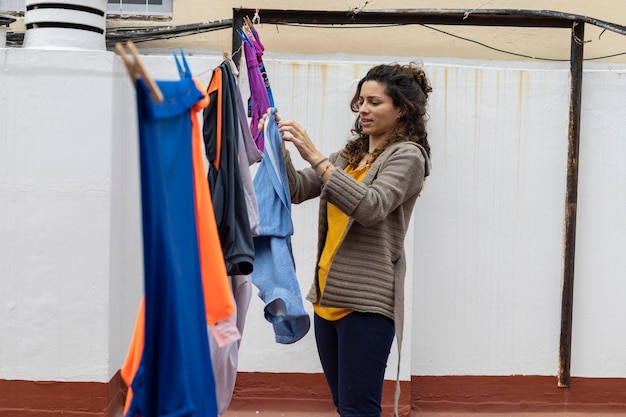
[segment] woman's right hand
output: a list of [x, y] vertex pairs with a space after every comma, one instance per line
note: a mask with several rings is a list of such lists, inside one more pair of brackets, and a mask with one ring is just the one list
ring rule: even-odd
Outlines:
[[[306, 130], [295, 121], [293, 120], [282, 120], [276, 112], [274, 116], [282, 136], [282, 142], [283, 154], [287, 153], [285, 143], [288, 141], [293, 143], [303, 159], [312, 164], [322, 159], [325, 156], [315, 147]], [[263, 131], [266, 120], [271, 113], [271, 109], [268, 109], [267, 113], [260, 119], [258, 125], [259, 131]]]
[[[257, 127], [259, 132], [264, 132], [264, 127], [267, 119], [271, 113], [271, 108], [268, 108], [267, 112], [263, 116], [259, 121]], [[284, 139], [282, 142], [282, 151], [285, 156], [286, 154], [286, 145]], [[275, 119], [278, 123], [281, 120], [277, 113], [275, 113]]]
[[[267, 111], [259, 121], [257, 127], [259, 132], [264, 132], [264, 126], [268, 116], [269, 116], [271, 112], [271, 108], [267, 108], [269, 109]], [[278, 122], [280, 120], [277, 113], [275, 113], [275, 117]]]
[[294, 120], [283, 120], [277, 119], [279, 128], [279, 130], [282, 134], [283, 143], [286, 141], [293, 143], [303, 159], [312, 164], [318, 161], [325, 156], [318, 150], [309, 136], [307, 131], [298, 123]]

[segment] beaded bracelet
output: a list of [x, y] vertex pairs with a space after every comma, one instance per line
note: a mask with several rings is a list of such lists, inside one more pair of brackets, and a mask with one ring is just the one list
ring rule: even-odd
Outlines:
[[319, 178], [322, 182], [323, 180], [324, 175], [329, 168], [332, 164], [333, 163], [331, 163], [327, 164], [327, 165], [319, 176]]
[[321, 164], [325, 161], [328, 161], [328, 159], [329, 158], [325, 157], [324, 158], [317, 162], [311, 165], [311, 168], [315, 169]]

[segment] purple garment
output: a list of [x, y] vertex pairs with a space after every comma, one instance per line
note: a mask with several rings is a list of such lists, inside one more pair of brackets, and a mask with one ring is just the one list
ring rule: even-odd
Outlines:
[[264, 45], [261, 43], [260, 38], [257, 31], [253, 28], [251, 30], [254, 40], [251, 40], [253, 43], [255, 50], [257, 58], [258, 65], [260, 68], [263, 64], [263, 62], [262, 58], [265, 48], [264, 50]]
[[257, 58], [258, 66], [262, 76], [268, 95], [270, 107], [275, 107], [273, 96], [269, 80], [264, 64], [263, 59], [264, 47], [260, 40], [258, 33], [253, 27], [251, 30], [254, 39], [249, 38], [255, 50]]
[[243, 46], [248, 74], [248, 78], [251, 97], [251, 118], [250, 129], [257, 147], [261, 153], [264, 149], [264, 141], [262, 133], [258, 129], [258, 125], [259, 121], [271, 106], [263, 77], [258, 66], [255, 48], [248, 41], [244, 41]]

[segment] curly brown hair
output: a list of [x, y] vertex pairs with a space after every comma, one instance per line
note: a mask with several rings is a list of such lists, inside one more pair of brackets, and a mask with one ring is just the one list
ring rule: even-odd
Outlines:
[[[427, 138], [426, 124], [428, 117], [426, 110], [429, 95], [432, 91], [429, 81], [421, 65], [416, 63], [402, 64], [384, 64], [373, 67], [368, 72], [359, 82], [355, 93], [349, 106], [353, 112], [358, 114], [360, 103], [360, 94], [362, 86], [365, 81], [375, 81], [385, 85], [385, 92], [392, 100], [394, 105], [402, 109], [402, 114], [395, 127], [393, 133], [382, 146], [378, 147], [370, 158], [370, 162], [374, 161], [386, 147], [394, 143], [406, 141], [413, 141], [424, 147], [430, 157], [430, 149]], [[340, 155], [350, 163], [355, 165], [368, 154], [369, 136], [363, 133], [360, 119], [358, 116], [351, 131], [355, 137], [346, 144]]]

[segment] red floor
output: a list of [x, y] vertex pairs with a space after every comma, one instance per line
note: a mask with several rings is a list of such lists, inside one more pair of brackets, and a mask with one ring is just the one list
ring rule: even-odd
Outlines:
[[[546, 412], [502, 413], [484, 413], [462, 412], [457, 413], [451, 412], [414, 412], [411, 413], [411, 417], [476, 417], [480, 416], [491, 417], [499, 416], [512, 417], [613, 417], [624, 416], [624, 413], [608, 413], [604, 412], [600, 413], [586, 412]], [[338, 417], [337, 413], [333, 411], [322, 412], [301, 410], [297, 411], [289, 410], [278, 410], [266, 409], [261, 407], [257, 410], [250, 409], [246, 410], [241, 410], [231, 409], [222, 417]]]
[[[401, 417], [469, 417], [473, 416], [538, 417], [607, 417], [626, 416], [626, 378], [574, 378], [569, 389], [557, 387], [555, 376], [514, 375], [510, 376], [449, 376], [445, 377], [425, 376], [414, 377], [410, 381], [404, 381], [400, 402]], [[230, 409], [222, 417], [338, 417], [331, 400], [323, 374], [309, 374], [239, 373]], [[382, 417], [392, 417], [395, 385], [392, 381], [384, 386]], [[410, 410], [410, 404], [418, 409]]]
[[[332, 405], [325, 402], [293, 401], [286, 403], [285, 401], [273, 403], [268, 401], [262, 401], [256, 407], [253, 401], [234, 400], [230, 408], [222, 417], [339, 417]], [[557, 411], [517, 412], [475, 412], [469, 411], [449, 412], [417, 411], [413, 410], [410, 417], [494, 417], [498, 416], [507, 417], [611, 417], [626, 416], [625, 412], [597, 412], [589, 411], [585, 412]], [[383, 417], [392, 417], [391, 413], [387, 415], [383, 414]]]

